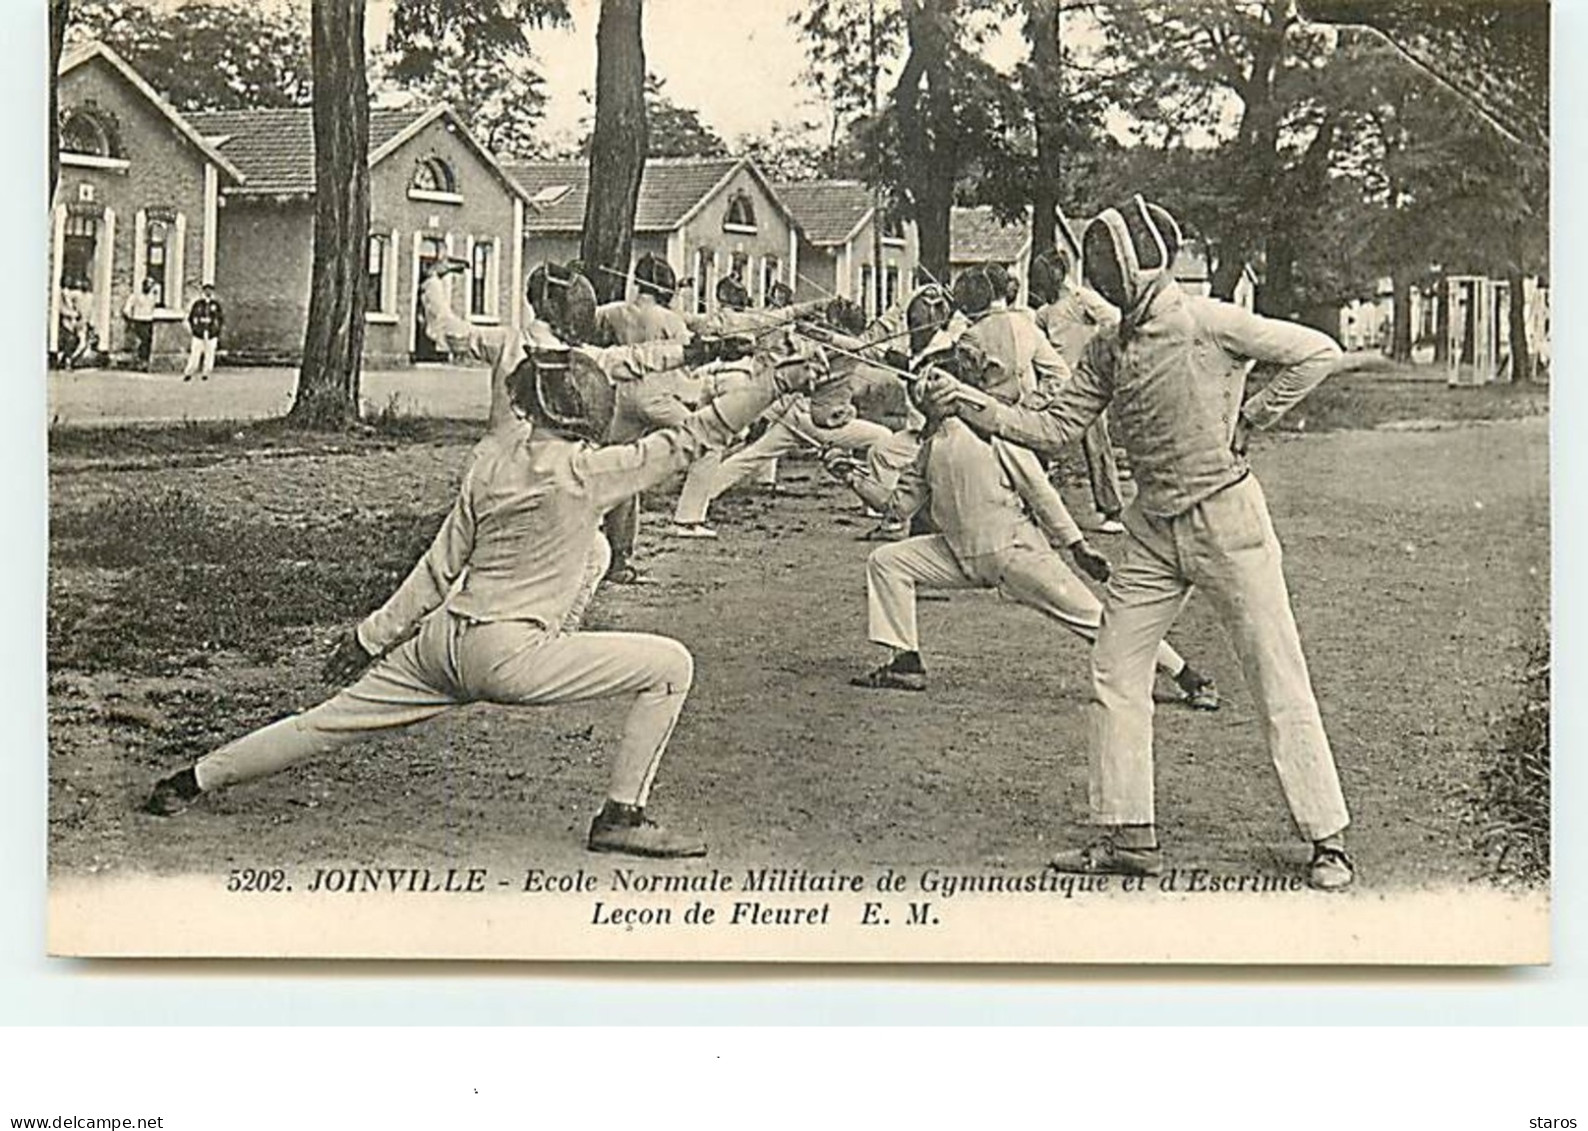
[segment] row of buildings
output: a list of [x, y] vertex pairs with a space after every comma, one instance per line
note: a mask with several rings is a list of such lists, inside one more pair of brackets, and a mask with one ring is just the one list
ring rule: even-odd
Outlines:
[[[52, 213], [50, 272], [50, 348], [55, 351], [64, 291], [80, 292], [76, 305], [111, 355], [131, 352], [131, 333], [121, 315], [128, 298], [152, 279], [157, 303], [153, 344], [154, 366], [171, 366], [187, 351], [186, 310], [203, 283], [214, 283], [228, 310], [220, 351], [233, 362], [286, 362], [297, 357], [307, 319], [313, 226], [314, 148], [310, 111], [301, 108], [180, 113], [110, 48], [95, 43], [68, 53], [59, 72], [61, 172]], [[455, 310], [478, 324], [517, 324], [523, 317], [524, 276], [537, 262], [577, 258], [588, 187], [587, 167], [577, 162], [505, 162], [486, 150], [447, 106], [372, 110], [370, 122], [371, 209], [366, 359], [372, 366], [399, 366], [438, 357], [422, 326], [416, 292], [427, 267], [442, 256], [464, 259], [469, 271], [451, 277]], [[888, 306], [912, 284], [919, 258], [915, 226], [879, 217], [870, 189], [854, 181], [774, 182], [748, 159], [652, 159], [642, 177], [633, 252], [662, 254], [685, 282], [678, 304], [703, 314], [716, 308], [716, 282], [734, 275], [759, 306], [780, 281], [801, 300], [831, 295], [853, 298], [872, 314]], [[1005, 224], [986, 208], [958, 208], [951, 224], [952, 267], [999, 261], [1023, 280], [1031, 251], [1028, 224]], [[1206, 284], [1206, 265], [1192, 248], [1177, 271], [1193, 287]], [[1061, 223], [1061, 234], [1073, 244], [1074, 228]]]

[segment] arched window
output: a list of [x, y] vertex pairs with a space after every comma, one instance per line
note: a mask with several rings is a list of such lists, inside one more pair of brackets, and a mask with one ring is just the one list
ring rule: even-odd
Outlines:
[[61, 152], [99, 158], [115, 158], [120, 156], [113, 127], [99, 112], [87, 107], [75, 107], [65, 112], [61, 119], [59, 141]]
[[417, 162], [409, 191], [418, 193], [456, 195], [458, 190], [456, 178], [450, 165], [442, 158], [433, 156]]
[[756, 216], [752, 200], [748, 192], [740, 188], [730, 197], [723, 225], [724, 229], [730, 231], [755, 232], [757, 228]]

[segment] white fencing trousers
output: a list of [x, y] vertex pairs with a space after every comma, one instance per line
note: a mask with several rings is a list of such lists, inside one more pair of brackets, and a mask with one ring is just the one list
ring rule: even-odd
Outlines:
[[786, 454], [819, 445], [834, 445], [852, 450], [868, 450], [893, 435], [885, 426], [858, 418], [835, 428], [818, 428], [804, 410], [793, 410], [786, 416], [772, 422], [760, 438], [722, 461], [702, 489], [691, 492], [688, 482], [675, 512], [675, 519], [682, 523], [704, 522], [710, 502], [743, 480], [754, 476], [761, 482], [774, 482], [778, 458]]
[[[1002, 552], [960, 561], [942, 535], [916, 536], [879, 547], [870, 554], [867, 565], [869, 639], [900, 651], [919, 651], [916, 611], [916, 588], [996, 588], [1004, 596], [1048, 616], [1089, 642], [1097, 637], [1103, 605], [1034, 527], [1023, 533], [1018, 544]], [[1158, 664], [1171, 674], [1181, 671], [1185, 661], [1166, 643], [1159, 644]]]
[[207, 790], [259, 778], [342, 746], [427, 720], [459, 705], [479, 701], [508, 705], [539, 706], [612, 698], [631, 700], [608, 786], [611, 799], [643, 807], [692, 681], [694, 661], [686, 648], [675, 640], [646, 633], [549, 633], [534, 622], [517, 621], [476, 624], [442, 609], [426, 618], [418, 634], [396, 648], [349, 688], [302, 714], [277, 721], [205, 756], [194, 767], [200, 787]]
[[1151, 658], [1195, 584], [1208, 594], [1227, 629], [1262, 718], [1267, 745], [1295, 823], [1302, 834], [1313, 841], [1338, 833], [1350, 822], [1335, 764], [1312, 690], [1282, 571], [1282, 558], [1262, 489], [1251, 475], [1172, 519], [1155, 518], [1130, 507], [1123, 518], [1130, 536], [1108, 584], [1104, 617], [1092, 658], [1094, 692], [1090, 789], [1092, 819], [1103, 824], [1153, 824], [1154, 808]]
[[201, 372], [205, 375], [213, 373], [215, 367], [218, 339], [193, 337], [191, 341], [189, 355], [183, 372], [187, 377]]

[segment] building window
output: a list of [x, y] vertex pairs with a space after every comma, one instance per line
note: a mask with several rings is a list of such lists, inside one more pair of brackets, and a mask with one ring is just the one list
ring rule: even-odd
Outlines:
[[900, 270], [898, 266], [891, 264], [885, 267], [883, 279], [884, 281], [882, 303], [884, 310], [892, 309], [899, 299]]
[[711, 249], [699, 248], [696, 255], [694, 286], [694, 309], [697, 314], [709, 314], [714, 281], [714, 254]]
[[898, 216], [890, 212], [884, 212], [882, 222], [882, 239], [885, 245], [902, 246], [905, 242], [905, 236], [903, 222]]
[[495, 307], [494, 280], [496, 268], [495, 245], [490, 239], [474, 243], [471, 254], [471, 263], [469, 313], [475, 317], [493, 317], [496, 312]]
[[147, 222], [145, 229], [144, 254], [145, 262], [145, 278], [155, 283], [153, 292], [158, 308], [168, 308], [168, 274], [171, 227], [164, 219], [152, 219]]
[[875, 304], [875, 274], [873, 264], [868, 262], [861, 265], [860, 284], [860, 306], [869, 318], [875, 318], [879, 313]]
[[392, 268], [390, 242], [387, 236], [379, 234], [369, 236], [367, 264], [367, 310], [374, 313], [390, 313], [387, 306], [388, 276]]
[[757, 232], [757, 222], [752, 199], [747, 191], [740, 189], [730, 197], [723, 225], [725, 231], [752, 233]]
[[68, 212], [64, 223], [61, 263], [62, 286], [74, 286], [81, 290], [91, 290], [94, 280], [99, 224], [97, 216], [77, 212]]
[[59, 133], [59, 149], [65, 153], [104, 159], [117, 158], [121, 156], [114, 126], [108, 116], [93, 108], [77, 107], [66, 112], [61, 119]]
[[758, 298], [761, 305], [766, 305], [773, 293], [773, 289], [781, 280], [781, 262], [779, 257], [773, 255], [763, 256]]
[[409, 196], [417, 199], [459, 202], [461, 198], [455, 173], [449, 163], [440, 157], [431, 156], [417, 162], [409, 187]]

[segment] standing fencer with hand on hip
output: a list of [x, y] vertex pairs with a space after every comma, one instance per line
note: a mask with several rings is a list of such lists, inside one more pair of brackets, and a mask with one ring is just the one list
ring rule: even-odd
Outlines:
[[[1267, 744], [1296, 827], [1313, 846], [1306, 876], [1312, 887], [1336, 891], [1352, 884], [1355, 870], [1342, 838], [1349, 816], [1300, 643], [1266, 500], [1245, 454], [1249, 429], [1269, 427], [1333, 371], [1341, 355], [1339, 345], [1320, 331], [1246, 312], [1233, 304], [1185, 295], [1170, 273], [1181, 235], [1168, 212], [1138, 197], [1095, 218], [1082, 237], [1085, 275], [1122, 314], [1120, 325], [1089, 343], [1072, 381], [1040, 409], [1003, 404], [946, 376], [933, 376], [923, 394], [936, 411], [952, 411], [976, 429], [1052, 455], [1079, 437], [1105, 408], [1135, 470], [1140, 493], [1123, 515], [1128, 540], [1108, 582], [1103, 621], [1092, 657], [1093, 687], [1090, 798], [1093, 820], [1106, 831], [1093, 845], [1057, 855], [1051, 865], [1061, 871], [1151, 875], [1162, 869], [1154, 809], [1152, 676], [1158, 647], [1194, 585], [1206, 590], [1231, 637], [1263, 721]], [[1277, 371], [1265, 388], [1243, 401], [1245, 381], [1253, 363]]]

